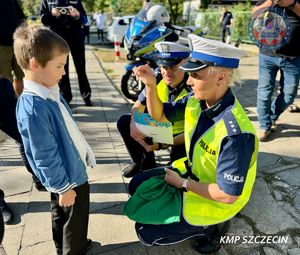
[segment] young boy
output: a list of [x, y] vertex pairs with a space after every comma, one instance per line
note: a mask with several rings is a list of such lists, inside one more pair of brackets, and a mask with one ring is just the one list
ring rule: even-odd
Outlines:
[[24, 73], [24, 91], [19, 99], [17, 106], [17, 115], [18, 127], [21, 134], [27, 156], [33, 170], [42, 183], [51, 194], [52, 232], [57, 254], [84, 254], [91, 243], [87, 238], [89, 211], [89, 187], [86, 171], [87, 166], [95, 166], [94, 154], [81, 133], [71, 115], [71, 111], [64, 99], [60, 97], [58, 83], [64, 73], [64, 69], [69, 51], [68, 46], [64, 39], [51, 30], [38, 25], [26, 27], [19, 27], [14, 34], [14, 49], [16, 58]]

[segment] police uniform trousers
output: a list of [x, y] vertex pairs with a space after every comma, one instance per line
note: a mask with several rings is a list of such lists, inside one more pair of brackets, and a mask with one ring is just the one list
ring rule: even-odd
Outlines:
[[[86, 74], [85, 57], [84, 34], [82, 27], [73, 29], [66, 26], [66, 28], [60, 30], [52, 29], [57, 33], [65, 39], [69, 45], [78, 78], [80, 93], [84, 101], [90, 100], [91, 94], [91, 90], [89, 82]], [[72, 100], [72, 93], [70, 84], [69, 71], [69, 56], [67, 62], [65, 66], [65, 74], [62, 78], [59, 84], [60, 89], [63, 96], [68, 103]]]
[[[151, 224], [144, 224], [136, 222], [135, 227], [136, 232], [139, 239], [143, 244], [147, 246], [160, 245], [168, 245], [173, 244], [192, 238], [197, 240], [206, 238], [210, 237], [215, 230], [218, 225], [207, 226], [209, 227], [195, 226], [191, 225], [186, 222], [182, 214], [181, 215], [180, 222], [178, 222], [167, 224], [161, 224], [157, 225]], [[133, 195], [140, 184], [154, 176], [161, 175], [165, 174], [165, 167], [159, 167], [151, 170], [147, 170], [133, 177], [129, 184], [129, 191], [130, 195]]]
[[117, 123], [117, 127], [122, 137], [126, 147], [133, 162], [134, 163], [141, 166], [141, 170], [149, 169], [154, 168], [156, 167], [155, 156], [154, 152], [147, 152], [143, 146], [141, 145], [135, 140], [130, 136], [130, 128], [131, 114], [125, 114], [127, 115], [123, 115], [118, 119]]

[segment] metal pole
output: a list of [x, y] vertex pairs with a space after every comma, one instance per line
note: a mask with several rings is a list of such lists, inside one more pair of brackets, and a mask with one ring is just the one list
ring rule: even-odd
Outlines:
[[190, 21], [190, 14], [191, 4], [191, 0], [189, 0], [188, 13], [187, 25], [189, 25]]

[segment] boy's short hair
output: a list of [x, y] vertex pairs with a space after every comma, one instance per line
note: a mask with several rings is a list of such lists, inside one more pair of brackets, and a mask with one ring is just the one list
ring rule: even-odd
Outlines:
[[29, 26], [21, 26], [17, 28], [13, 36], [14, 40], [14, 52], [18, 63], [22, 69], [28, 69], [29, 65], [30, 59], [35, 58], [38, 63], [43, 67], [45, 67], [48, 61], [54, 58], [57, 54], [69, 53], [69, 47], [66, 41], [60, 36], [56, 33], [45, 27], [41, 25], [31, 25]]

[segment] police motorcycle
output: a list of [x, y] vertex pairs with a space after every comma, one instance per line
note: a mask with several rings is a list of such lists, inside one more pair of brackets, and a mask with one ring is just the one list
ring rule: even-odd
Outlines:
[[[192, 33], [199, 35], [203, 34], [203, 30], [197, 27], [190, 27], [184, 28], [177, 26], [169, 25], [170, 16], [164, 6], [158, 5], [154, 5], [146, 12], [141, 12], [137, 14], [135, 18], [133, 18], [125, 34], [124, 45], [127, 52], [127, 58], [130, 62], [125, 67], [126, 72], [123, 76], [121, 82], [121, 92], [129, 99], [136, 101], [140, 93], [144, 88], [144, 84], [136, 79], [132, 70], [134, 67], [147, 64], [152, 68], [157, 70], [156, 62], [158, 55], [158, 53], [154, 46], [155, 43], [162, 41], [170, 41], [182, 43], [187, 45], [187, 34]], [[156, 72], [157, 81], [161, 80], [161, 76]]]

